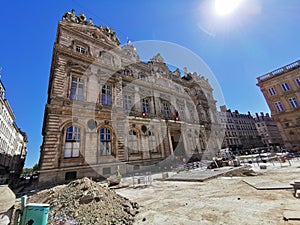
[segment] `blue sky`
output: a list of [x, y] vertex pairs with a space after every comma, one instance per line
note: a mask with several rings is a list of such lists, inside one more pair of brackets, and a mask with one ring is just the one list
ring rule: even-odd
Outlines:
[[45, 103], [46, 103], [48, 83], [53, 46], [55, 39], [58, 22], [64, 13], [74, 8], [77, 14], [83, 13], [97, 25], [101, 23], [114, 29], [122, 44], [126, 43], [128, 37], [132, 42], [147, 40], [158, 40], [174, 43], [190, 50], [199, 56], [208, 66], [215, 76], [221, 87], [227, 108], [238, 109], [241, 113], [270, 112], [259, 89], [256, 85], [256, 77], [298, 60], [300, 49], [300, 32], [298, 24], [300, 20], [300, 0], [243, 0], [235, 12], [226, 16], [216, 15], [213, 9], [213, 0], [163, 0], [141, 1], [135, 0], [121, 1], [78, 0], [20, 1], [1, 1], [0, 25], [1, 29], [0, 38], [1, 43], [0, 62], [2, 69], [2, 81], [6, 88], [6, 96], [16, 116], [16, 122], [21, 129], [27, 133], [29, 139], [26, 166], [31, 167], [38, 161], [40, 148], [42, 141], [41, 133]]

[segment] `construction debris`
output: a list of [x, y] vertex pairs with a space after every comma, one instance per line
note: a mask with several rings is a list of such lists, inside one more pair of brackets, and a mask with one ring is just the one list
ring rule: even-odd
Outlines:
[[224, 176], [235, 177], [239, 177], [252, 176], [256, 176], [259, 174], [252, 170], [253, 169], [249, 166], [243, 166], [238, 169], [232, 170], [225, 173]]
[[87, 178], [83, 178], [72, 182], [67, 185], [61, 185], [47, 190], [41, 191], [34, 195], [29, 197], [29, 202], [33, 202], [46, 203], [50, 204], [50, 208], [48, 224], [66, 224], [79, 225], [83, 224], [116, 225], [124, 224], [128, 225], [133, 224], [134, 218], [138, 211], [139, 207], [138, 203], [132, 202], [126, 198], [119, 195], [114, 191], [103, 185], [101, 185]]

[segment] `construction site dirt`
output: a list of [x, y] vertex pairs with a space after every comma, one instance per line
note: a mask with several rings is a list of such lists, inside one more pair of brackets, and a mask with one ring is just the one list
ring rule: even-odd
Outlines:
[[[173, 179], [168, 181], [168, 179], [156, 181], [154, 176], [154, 182], [150, 185], [141, 185], [134, 188], [118, 189], [117, 193], [139, 203], [141, 207], [140, 212], [136, 217], [134, 224], [141, 225], [165, 224], [168, 225], [204, 224], [233, 225], [239, 224], [246, 225], [267, 225], [265, 224], [291, 225], [300, 224], [300, 199], [295, 198], [290, 183], [294, 180], [300, 178], [300, 162], [297, 160], [285, 164], [279, 163], [267, 163], [264, 168], [259, 165], [250, 165], [252, 169], [246, 169], [242, 167], [233, 170], [226, 168], [219, 169], [225, 172], [214, 179], [209, 179], [202, 182], [192, 182], [192, 176], [190, 182], [182, 181]], [[201, 168], [196, 170], [182, 172], [183, 177], [186, 175], [203, 171]], [[172, 178], [175, 175], [170, 174], [168, 177]], [[130, 182], [129, 178], [126, 182]]]
[[292, 225], [300, 224], [300, 200], [293, 195], [292, 181], [300, 179], [300, 161], [296, 159], [286, 164], [280, 163], [266, 163], [263, 168], [260, 164], [246, 164], [239, 167], [226, 167], [209, 170], [205, 168], [199, 168], [191, 170], [173, 171], [143, 176], [127, 177], [122, 178], [120, 185], [113, 187], [108, 187], [103, 183], [99, 184], [86, 178], [74, 181], [67, 185], [62, 185], [30, 195], [29, 202], [50, 203], [50, 208], [48, 224], [103, 224], [170, 225], [184, 225], [188, 224], [207, 225], [213, 224], [224, 225], [248, 224], [263, 225], [269, 224]]

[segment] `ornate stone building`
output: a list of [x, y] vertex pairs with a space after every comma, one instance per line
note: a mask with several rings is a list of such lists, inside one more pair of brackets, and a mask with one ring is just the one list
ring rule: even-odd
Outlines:
[[216, 102], [213, 97], [213, 91], [207, 79], [195, 73], [182, 72], [178, 69], [172, 73], [159, 53], [147, 62], [141, 62], [132, 43], [121, 46], [114, 30], [108, 27], [95, 26], [91, 19], [87, 21], [83, 14], [76, 16], [74, 10], [64, 15], [58, 26], [56, 41], [54, 45], [48, 90], [48, 98], [45, 110], [43, 128], [43, 142], [41, 147], [39, 184], [58, 183], [85, 176], [97, 178], [114, 174], [118, 167], [123, 175], [141, 169], [170, 165], [177, 160], [186, 160], [193, 155], [210, 158], [219, 150], [221, 132], [217, 117]]
[[295, 62], [290, 64], [271, 72], [261, 76], [257, 78], [258, 81], [257, 86], [259, 86], [264, 96], [271, 111], [272, 116], [276, 122], [283, 140], [286, 147], [290, 149], [294, 148], [295, 149], [300, 148], [300, 80], [300, 61]]

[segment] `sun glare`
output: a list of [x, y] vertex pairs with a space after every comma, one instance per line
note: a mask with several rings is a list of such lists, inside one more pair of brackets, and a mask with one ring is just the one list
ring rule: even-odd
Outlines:
[[215, 0], [215, 10], [217, 14], [223, 16], [228, 15], [234, 12], [236, 8], [240, 5], [241, 1], [242, 0]]

